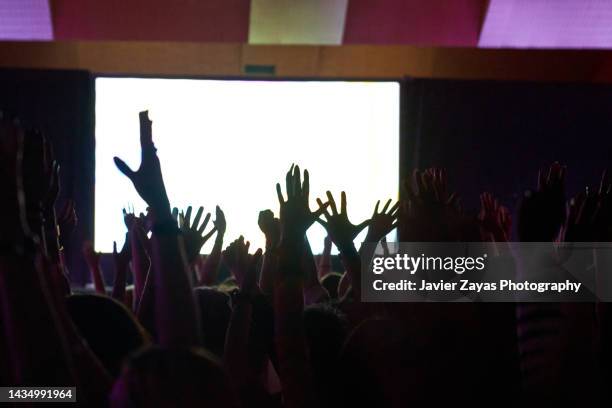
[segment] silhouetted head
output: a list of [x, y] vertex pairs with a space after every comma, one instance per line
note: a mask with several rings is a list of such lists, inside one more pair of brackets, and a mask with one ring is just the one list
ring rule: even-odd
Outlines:
[[309, 306], [304, 310], [303, 316], [306, 340], [308, 345], [313, 374], [319, 397], [323, 405], [330, 405], [335, 398], [331, 395], [335, 392], [335, 380], [337, 376], [337, 365], [340, 353], [347, 334], [347, 322], [343, 313], [331, 304], [323, 303]]
[[[426, 360], [422, 349], [415, 347], [405, 327], [405, 323], [389, 319], [372, 318], [364, 321], [351, 331], [342, 349], [339, 361], [340, 373], [339, 387], [343, 389], [344, 405], [387, 407], [396, 406], [425, 406], [427, 399], [421, 400], [423, 394], [425, 371], [423, 366], [419, 366], [419, 359]], [[433, 392], [426, 397], [434, 400]]]
[[110, 398], [110, 406], [121, 408], [191, 407], [238, 407], [236, 395], [225, 372], [216, 357], [207, 351], [200, 349], [165, 349], [154, 347], [142, 351], [130, 358], [113, 388]]
[[223, 355], [226, 331], [231, 315], [230, 302], [230, 298], [226, 293], [211, 287], [199, 287], [194, 289], [195, 294], [199, 308], [199, 311], [203, 342], [205, 348], [220, 357]]
[[140, 348], [149, 344], [149, 338], [145, 331], [130, 311], [122, 304], [107, 296], [95, 294], [75, 294], [67, 297], [67, 307], [72, 320], [80, 333], [87, 342], [89, 346], [112, 376], [118, 376], [121, 367], [125, 358]]
[[335, 272], [331, 272], [323, 277], [321, 280], [321, 285], [325, 288], [329, 295], [331, 299], [338, 299], [339, 295], [338, 294], [339, 286], [342, 274]]

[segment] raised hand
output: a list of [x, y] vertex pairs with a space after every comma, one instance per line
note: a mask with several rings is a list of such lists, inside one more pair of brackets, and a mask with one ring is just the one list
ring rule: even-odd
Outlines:
[[217, 232], [217, 234], [222, 236], [225, 234], [227, 225], [226, 223], [226, 219], [224, 213], [218, 205], [217, 205], [215, 209], [215, 218], [213, 221], [214, 228]]
[[125, 208], [121, 211], [123, 212], [123, 217], [124, 223], [128, 231], [131, 231], [138, 222], [140, 220], [136, 216], [131, 208], [127, 211]]
[[115, 278], [112, 291], [112, 297], [123, 303], [125, 301], [126, 285], [128, 271], [131, 258], [131, 249], [128, 234], [126, 234], [126, 240], [120, 252], [117, 252], [117, 246], [116, 242], [113, 242], [113, 260], [115, 271]]
[[538, 186], [536, 191], [529, 191], [525, 192], [519, 211], [518, 228], [519, 239], [522, 241], [541, 242], [549, 242], [556, 239], [565, 220], [566, 214], [566, 205], [564, 195], [564, 185], [566, 168], [555, 161], [548, 169], [540, 171], [538, 177]]
[[244, 275], [240, 287], [241, 293], [251, 297], [257, 295], [259, 292], [259, 288], [257, 283], [258, 279], [258, 270], [263, 251], [262, 249], [258, 249], [253, 255], [247, 254], [246, 261], [247, 259], [247, 264], [240, 267], [244, 269]]
[[260, 229], [264, 234], [266, 238], [266, 248], [275, 248], [280, 241], [281, 230], [280, 221], [279, 219], [274, 217], [274, 215], [272, 211], [268, 209], [260, 212], [258, 218], [258, 225]]
[[478, 219], [481, 227], [481, 233], [483, 240], [488, 241], [492, 239], [496, 242], [507, 242], [511, 234], [512, 220], [508, 209], [498, 203], [498, 201], [489, 193], [483, 193], [480, 195], [481, 209], [478, 215]]
[[612, 237], [612, 187], [608, 182], [606, 178], [606, 172], [604, 172], [601, 179], [599, 189], [594, 191], [587, 188], [578, 194], [570, 200], [567, 206], [567, 218], [563, 230], [563, 240], [567, 242], [608, 242]]
[[324, 210], [326, 205], [320, 206], [319, 210], [312, 212], [309, 207], [309, 174], [307, 170], [304, 170], [304, 179], [302, 183], [300, 168], [296, 165], [292, 165], [286, 175], [286, 188], [287, 200], [285, 201], [282, 193], [280, 184], [278, 182], [276, 187], [280, 208], [281, 241], [302, 242], [306, 232]]
[[329, 236], [340, 251], [355, 247], [353, 242], [356, 237], [370, 222], [370, 220], [364, 221], [357, 225], [352, 224], [348, 218], [346, 207], [346, 196], [345, 192], [341, 192], [340, 212], [338, 212], [336, 204], [331, 192], [327, 191], [327, 195], [329, 204], [329, 211], [321, 199], [316, 199], [319, 206], [319, 210], [325, 218], [325, 221], [321, 219], [316, 220], [326, 229]]
[[331, 258], [332, 242], [330, 237], [327, 234], [324, 239], [324, 246], [323, 251], [318, 260], [318, 276], [319, 280], [321, 280], [330, 273], [332, 272]]
[[563, 240], [567, 242], [589, 242], [595, 240], [595, 224], [597, 216], [598, 207], [597, 196], [591, 193], [587, 190], [579, 193], [568, 202], [567, 207], [567, 217], [563, 229]]
[[431, 204], [435, 203], [446, 204], [452, 203], [456, 198], [455, 194], [448, 191], [448, 180], [446, 170], [441, 168], [429, 168], [420, 173], [415, 171], [415, 180], [421, 200]]
[[446, 170], [433, 168], [424, 171], [414, 170], [411, 179], [404, 181], [403, 185], [407, 198], [402, 202], [401, 215], [403, 228], [400, 237], [407, 241], [441, 241], [454, 240], [459, 230], [459, 226], [462, 220], [462, 213], [458, 203], [458, 196], [449, 192]]
[[[250, 241], [245, 241], [243, 236], [241, 236], [233, 242], [223, 251], [222, 256], [223, 262], [231, 271], [241, 288], [244, 286], [245, 280], [249, 272], [252, 257], [248, 252], [250, 244]], [[253, 284], [256, 284], [256, 277], [254, 277], [255, 281]]]
[[390, 209], [389, 207], [393, 200], [389, 199], [385, 204], [380, 213], [379, 210], [380, 200], [376, 203], [374, 211], [369, 224], [367, 235], [365, 240], [368, 242], [378, 242], [396, 227], [398, 224], [397, 220], [399, 207], [399, 202], [396, 202]]
[[[196, 261], [196, 259], [203, 245], [216, 231], [216, 226], [204, 235], [204, 231], [210, 220], [211, 214], [207, 213], [200, 225], [200, 222], [204, 209], [203, 207], [199, 207], [192, 224], [191, 220], [192, 208], [190, 205], [184, 214], [181, 213], [179, 217], [179, 225], [184, 241], [187, 258], [188, 262], [191, 264]], [[222, 222], [224, 225], [224, 217]], [[219, 211], [216, 215], [219, 216]]]
[[127, 177], [131, 180], [136, 190], [140, 196], [152, 209], [157, 219], [162, 219], [170, 216], [170, 206], [163, 179], [160, 164], [152, 138], [152, 123], [148, 117], [148, 111], [139, 112], [140, 124], [141, 164], [137, 171], [130, 169], [125, 162], [117, 157], [114, 157], [114, 161], [118, 169]]

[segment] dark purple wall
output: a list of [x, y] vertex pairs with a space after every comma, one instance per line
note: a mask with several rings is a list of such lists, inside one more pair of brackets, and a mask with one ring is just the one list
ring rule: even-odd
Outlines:
[[82, 241], [93, 236], [93, 215], [94, 197], [93, 192], [95, 163], [94, 158], [94, 100], [93, 83], [90, 75], [87, 71], [18, 70], [0, 69], [0, 109], [18, 117], [27, 123], [42, 130], [52, 141], [56, 157], [61, 167], [61, 192], [58, 205], [62, 207], [67, 197], [76, 200], [76, 210], [79, 221], [75, 230], [71, 235], [66, 245], [67, 264], [71, 272], [71, 279], [76, 283], [81, 283], [89, 278], [80, 251]]
[[448, 168], [451, 186], [459, 192], [466, 207], [477, 210], [479, 192], [486, 191], [494, 193], [506, 206], [514, 207], [524, 189], [535, 188], [538, 169], [555, 161], [566, 164], [568, 194], [574, 194], [588, 185], [595, 186], [603, 170], [609, 166], [612, 171], [612, 87], [603, 85], [517, 82], [434, 80], [407, 80], [404, 89], [405, 166], [402, 170], [404, 175], [413, 167], [441, 166]]

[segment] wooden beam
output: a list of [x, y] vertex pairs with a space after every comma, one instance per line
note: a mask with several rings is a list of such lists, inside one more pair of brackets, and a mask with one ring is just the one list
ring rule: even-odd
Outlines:
[[348, 46], [314, 46], [250, 45], [233, 43], [137, 42], [0, 42], [0, 67], [54, 69], [82, 69], [102, 74], [154, 75], [171, 76], [244, 76], [244, 65], [275, 65], [276, 76], [307, 78], [371, 78], [392, 79], [406, 76], [434, 78], [599, 82], [612, 83], [612, 53], [604, 51], [526, 50], [509, 50], [466, 48], [441, 48], [431, 47], [352, 45]]

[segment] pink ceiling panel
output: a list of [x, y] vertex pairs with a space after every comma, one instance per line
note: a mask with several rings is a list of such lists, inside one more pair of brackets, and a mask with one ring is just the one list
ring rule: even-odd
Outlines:
[[0, 0], [0, 40], [53, 40], [53, 35], [52, 24], [48, 1], [46, 0]]
[[608, 0], [491, 0], [481, 34], [479, 42], [479, 47], [538, 48], [612, 48], [612, 1]]
[[246, 42], [248, 38], [250, 0], [116, 0], [51, 0], [55, 38], [61, 40], [65, 39], [76, 40], [143, 40], [211, 42]]
[[344, 37], [344, 44], [404, 44], [428, 46], [477, 46], [482, 19], [486, 6], [486, 0], [379, 0], [375, 2], [370, 0], [350, 0], [346, 18]]

